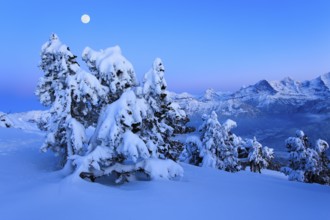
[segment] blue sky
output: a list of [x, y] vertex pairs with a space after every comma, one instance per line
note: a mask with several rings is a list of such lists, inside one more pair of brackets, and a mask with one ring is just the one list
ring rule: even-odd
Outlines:
[[[132, 62], [139, 78], [149, 69], [155, 57], [162, 58], [166, 68], [166, 77], [170, 90], [178, 92], [188, 92], [198, 94], [211, 87], [221, 91], [235, 90], [244, 85], [252, 84], [261, 79], [279, 79], [289, 76], [298, 80], [310, 79], [330, 71], [330, 1], [312, 0], [207, 0], [200, 1], [172, 0], [122, 0], [118, 1], [106, 0], [63, 0], [51, 1], [43, 0], [9, 1], [1, 0], [0, 15], [0, 42], [1, 46], [0, 61], [0, 111], [23, 111], [41, 108], [33, 94], [37, 82], [42, 73], [38, 68], [41, 45], [48, 40], [50, 34], [54, 32], [58, 34], [62, 42], [66, 43], [76, 55], [80, 56], [85, 46], [100, 49], [118, 44], [122, 49], [124, 56]], [[80, 18], [85, 12], [91, 16], [91, 23], [82, 25]]]

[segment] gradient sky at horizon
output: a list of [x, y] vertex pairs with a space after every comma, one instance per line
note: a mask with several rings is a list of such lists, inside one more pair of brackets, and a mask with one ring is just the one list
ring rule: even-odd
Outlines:
[[[43, 74], [38, 68], [41, 45], [48, 40], [51, 33], [57, 33], [63, 43], [67, 44], [79, 58], [84, 48], [88, 46], [98, 50], [117, 45], [121, 47], [123, 54], [133, 65], [140, 81], [156, 57], [161, 57], [166, 68], [166, 80], [171, 91], [180, 92], [186, 91], [195, 94], [200, 94], [208, 88], [224, 91], [235, 90], [244, 85], [252, 84], [262, 79], [273, 80], [289, 76], [298, 80], [311, 79], [330, 71], [330, 1], [324, 0], [205, 0], [192, 1], [179, 0], [122, 0], [118, 1], [108, 0], [76, 0], [66, 1], [62, 0], [52, 1], [41, 0], [17, 1], [1, 1], [0, 14], [0, 44], [2, 52], [0, 54], [0, 111], [24, 111], [42, 108], [33, 94], [38, 80]], [[84, 13], [91, 15], [91, 22], [85, 25], [79, 20]]]

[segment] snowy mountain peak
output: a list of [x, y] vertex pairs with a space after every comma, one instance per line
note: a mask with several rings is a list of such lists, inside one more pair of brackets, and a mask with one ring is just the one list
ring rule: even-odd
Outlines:
[[281, 80], [281, 82], [286, 83], [294, 83], [295, 81], [290, 77], [288, 76], [284, 78]]
[[291, 78], [292, 77], [286, 77], [279, 82], [285, 87], [294, 88], [292, 89], [297, 89], [297, 88], [299, 85], [299, 83]]
[[220, 97], [219, 96], [214, 89], [210, 88], [206, 90], [202, 98], [200, 99], [203, 101], [207, 101], [216, 100]]
[[267, 80], [262, 80], [260, 81], [253, 86], [256, 90], [258, 92], [264, 92], [272, 94], [278, 93], [277, 92]]
[[321, 76], [309, 81], [305, 81], [302, 83], [302, 87], [305, 91], [309, 93], [309, 94], [318, 95], [325, 96], [323, 95], [330, 92], [329, 87], [330, 89], [330, 85], [329, 80], [326, 75], [323, 75]]
[[239, 90], [231, 95], [237, 99], [247, 99], [256, 98], [258, 99], [260, 95], [275, 95], [277, 92], [270, 83], [266, 80], [262, 80], [256, 83], [256, 84], [248, 86]]
[[324, 83], [327, 88], [330, 89], [330, 72], [325, 74], [324, 74], [320, 76], [320, 78]]
[[282, 94], [295, 94], [300, 92], [300, 88], [299, 88], [301, 83], [292, 79], [293, 78], [287, 77], [279, 81], [273, 81], [270, 83], [274, 89]]

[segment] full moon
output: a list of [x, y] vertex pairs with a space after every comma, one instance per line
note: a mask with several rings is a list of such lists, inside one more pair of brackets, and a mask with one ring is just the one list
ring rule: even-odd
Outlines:
[[90, 22], [90, 16], [87, 14], [85, 14], [81, 16], [81, 19], [82, 23], [86, 24]]

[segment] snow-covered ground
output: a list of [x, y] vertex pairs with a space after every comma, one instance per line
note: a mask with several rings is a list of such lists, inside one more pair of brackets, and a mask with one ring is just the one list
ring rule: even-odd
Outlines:
[[181, 180], [173, 181], [158, 180], [154, 181], [136, 181], [121, 185], [113, 185], [108, 179], [103, 179], [98, 183], [92, 183], [82, 180], [75, 180], [70, 177], [66, 177], [56, 169], [57, 160], [52, 153], [41, 154], [39, 150], [43, 140], [43, 133], [27, 131], [13, 128], [0, 128], [0, 219], [8, 220], [17, 219], [35, 220], [68, 219], [189, 219], [298, 219], [330, 219], [330, 187], [316, 184], [310, 184], [291, 182], [280, 173], [272, 171], [264, 171], [264, 174], [257, 174], [246, 171], [235, 173], [229, 173], [213, 169], [201, 168], [182, 164], [186, 174]]

